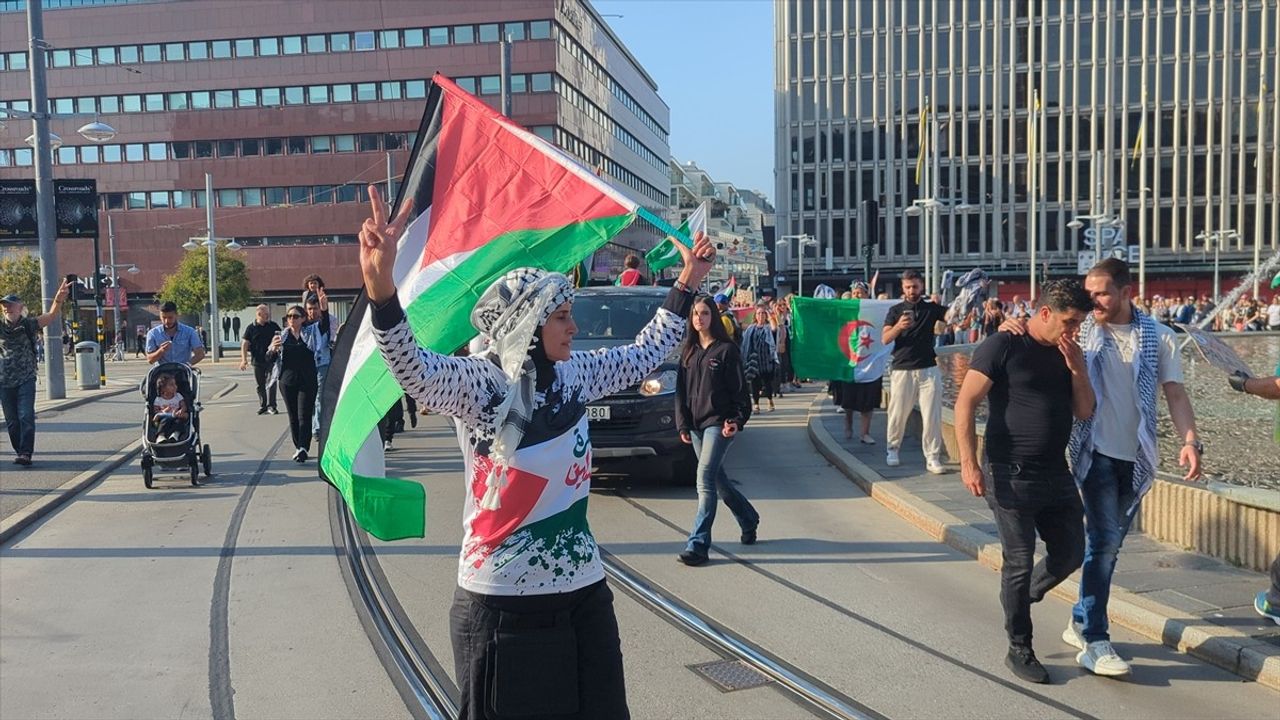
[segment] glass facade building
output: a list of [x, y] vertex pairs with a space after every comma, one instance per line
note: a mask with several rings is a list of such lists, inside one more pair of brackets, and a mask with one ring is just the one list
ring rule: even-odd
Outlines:
[[922, 266], [930, 212], [905, 213], [920, 198], [936, 200], [936, 236], [941, 268], [982, 267], [1011, 278], [1026, 277], [1034, 237], [1038, 266], [1056, 274], [1074, 272], [1099, 228], [1086, 215], [1112, 218], [1116, 244], [1144, 247], [1147, 274], [1156, 278], [1196, 275], [1213, 264], [1201, 232], [1236, 231], [1222, 247], [1224, 269], [1251, 269], [1256, 247], [1263, 260], [1280, 249], [1280, 183], [1275, 85], [1280, 79], [1276, 0], [796, 0], [776, 4], [776, 189], [779, 235], [807, 233], [817, 239], [819, 259], [830, 249], [836, 265], [860, 265], [862, 248], [857, 211], [867, 199], [879, 202], [876, 267], [894, 270]]

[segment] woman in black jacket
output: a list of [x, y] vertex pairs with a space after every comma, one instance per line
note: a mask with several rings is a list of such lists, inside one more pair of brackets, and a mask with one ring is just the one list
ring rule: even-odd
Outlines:
[[279, 383], [285, 400], [295, 452], [292, 457], [295, 462], [302, 463], [308, 459], [307, 451], [312, 440], [312, 420], [318, 386], [314, 352], [309, 343], [303, 324], [305, 313], [301, 306], [295, 304], [286, 311], [286, 328], [272, 341], [267, 354], [267, 360], [275, 362], [279, 358]]
[[685, 551], [678, 556], [679, 561], [692, 567], [706, 562], [711, 541], [711, 528], [716, 514], [718, 493], [733, 513], [741, 529], [741, 543], [748, 544], [756, 543], [759, 514], [723, 470], [724, 457], [735, 436], [750, 416], [751, 406], [738, 347], [729, 337], [716, 306], [707, 296], [695, 300], [677, 374], [676, 399], [677, 423], [681, 440], [692, 445], [699, 462], [697, 471], [698, 509]]

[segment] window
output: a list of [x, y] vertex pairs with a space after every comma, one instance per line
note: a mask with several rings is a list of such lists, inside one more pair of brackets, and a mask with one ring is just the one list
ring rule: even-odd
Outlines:
[[428, 44], [432, 46], [448, 45], [449, 41], [449, 31], [447, 27], [436, 27], [434, 28], [429, 28], [427, 32], [428, 40]]
[[258, 41], [258, 54], [261, 56], [275, 56], [279, 54], [279, 38], [269, 37], [271, 38], [260, 38]]
[[153, 209], [170, 208], [170, 202], [169, 193], [166, 191], [154, 191], [149, 193], [151, 208]]
[[281, 39], [283, 51], [284, 55], [294, 55], [303, 53], [303, 42], [301, 36], [286, 36]]
[[215, 59], [226, 59], [232, 57], [232, 49], [231, 42], [226, 40], [216, 40], [211, 42], [212, 50], [212, 57]]
[[126, 95], [122, 97], [123, 109], [125, 113], [142, 112], [142, 97], [139, 95]]
[[523, 23], [506, 23], [503, 27], [504, 34], [512, 41], [520, 41], [525, 40], [525, 27]]
[[221, 207], [235, 207], [240, 206], [240, 189], [221, 189], [216, 191], [217, 205]]
[[92, 97], [82, 97], [76, 99], [76, 112], [80, 113], [89, 114], [96, 112], [96, 98]]
[[189, 159], [192, 155], [192, 143], [183, 141], [176, 141], [171, 143], [171, 151], [174, 159], [182, 160]]
[[420, 99], [426, 97], [426, 82], [423, 80], [410, 80], [405, 82], [405, 97], [409, 99]]
[[85, 145], [80, 148], [80, 162], [83, 164], [98, 164], [100, 161], [100, 147], [96, 145]]
[[244, 206], [253, 207], [261, 206], [263, 202], [262, 190], [258, 188], [246, 188], [242, 190], [242, 198]]
[[326, 85], [317, 85], [313, 86], [308, 86], [307, 91], [308, 99], [308, 103], [313, 104], [327, 104], [329, 101], [329, 87]]
[[122, 145], [115, 145], [108, 145], [102, 146], [102, 154], [104, 162], [111, 163], [118, 163], [122, 161], [123, 157]]
[[333, 186], [325, 185], [317, 185], [312, 187], [313, 202], [316, 204], [328, 204], [333, 202], [333, 198], [334, 190]]
[[458, 86], [470, 93], [475, 94], [476, 90], [476, 78], [472, 77], [463, 77], [461, 78], [455, 78], [455, 81]]
[[397, 133], [387, 133], [383, 135], [383, 146], [386, 151], [401, 149], [404, 146], [402, 134]]
[[479, 33], [479, 41], [486, 43], [499, 41], [499, 32], [497, 24], [483, 24], [478, 27]]
[[348, 33], [334, 33], [329, 35], [329, 42], [330, 52], [349, 52], [351, 49], [351, 35]]
[[119, 47], [119, 60], [121, 64], [134, 64], [139, 62], [140, 58], [138, 47], [130, 45], [131, 46], [123, 46]]
[[145, 110], [148, 112], [162, 112], [165, 110], [164, 95], [159, 93], [152, 93], [145, 95]]
[[351, 84], [338, 84], [331, 87], [331, 94], [332, 102], [337, 103], [342, 103], [351, 102], [353, 98], [353, 89]]
[[309, 196], [309, 187], [305, 186], [297, 187], [288, 187], [288, 202], [293, 205], [306, 204], [310, 203]]
[[362, 102], [371, 102], [377, 100], [377, 87], [375, 83], [359, 83], [356, 87], [356, 100]]
[[147, 209], [147, 193], [143, 192], [131, 192], [127, 194], [127, 209]]
[[383, 100], [398, 100], [402, 98], [401, 85], [399, 81], [385, 81], [381, 83], [381, 95]]
[[14, 150], [15, 165], [25, 167], [33, 166], [33, 150], [30, 148], [19, 148]]
[[384, 30], [380, 32], [379, 42], [381, 47], [385, 49], [391, 49], [400, 47], [400, 31], [393, 29], [389, 30]]
[[365, 133], [357, 136], [359, 151], [363, 152], [376, 151], [380, 150], [379, 143], [379, 134]]
[[515, 94], [528, 92], [527, 76], [523, 74], [513, 74], [510, 79], [511, 83], [511, 93]]
[[101, 113], [108, 114], [112, 114], [120, 112], [120, 98], [117, 96], [103, 96], [99, 98], [99, 109]]
[[310, 138], [312, 154], [326, 154], [332, 152], [332, 139], [328, 136], [314, 136]]
[[500, 93], [500, 78], [497, 76], [484, 76], [480, 78], [480, 95], [493, 95]]
[[205, 191], [201, 190], [197, 190], [195, 191], [190, 191], [195, 209], [196, 208], [202, 208], [206, 207], [207, 199]]
[[218, 140], [216, 143], [218, 157], [223, 158], [235, 157], [237, 154], [237, 141], [233, 140]]
[[73, 146], [64, 146], [58, 148], [56, 152], [57, 160], [59, 164], [66, 165], [76, 164], [77, 158], [77, 148]]
[[360, 51], [370, 51], [375, 49], [375, 33], [371, 31], [361, 31], [355, 33], [355, 50]]
[[84, 49], [82, 50], [78, 50], [73, 53], [73, 59], [75, 66], [92, 66], [94, 63], [94, 52], [89, 49]]
[[475, 27], [470, 25], [453, 26], [453, 38], [455, 44], [473, 44], [475, 41]]
[[305, 154], [307, 151], [307, 141], [306, 137], [294, 136], [288, 138], [287, 145], [289, 154]]
[[164, 47], [164, 52], [165, 60], [169, 62], [185, 60], [185, 43], [177, 42], [179, 43], [167, 43]]
[[267, 206], [273, 206], [285, 204], [287, 198], [286, 189], [282, 187], [271, 187], [264, 189], [264, 200]]
[[334, 137], [335, 149], [338, 152], [353, 152], [355, 149], [355, 136], [350, 134], [346, 135], [338, 135]]
[[237, 91], [237, 105], [240, 107], [254, 107], [258, 105], [258, 93], [257, 89], [241, 89]]
[[308, 35], [306, 38], [306, 52], [313, 54], [326, 52], [326, 35]]
[[299, 105], [304, 104], [305, 99], [304, 88], [295, 86], [296, 87], [286, 87], [284, 91], [285, 105]]
[[262, 88], [260, 98], [262, 106], [279, 106], [281, 103], [281, 88]]
[[13, 52], [8, 54], [8, 66], [10, 70], [26, 70], [28, 66], [27, 63], [27, 56], [25, 52]]
[[171, 207], [178, 208], [191, 208], [193, 205], [193, 199], [192, 194], [188, 191], [172, 191], [171, 195], [172, 199]]
[[184, 92], [168, 93], [168, 107], [172, 110], [184, 110], [188, 109], [188, 103], [187, 94]]
[[147, 159], [153, 161], [163, 161], [168, 159], [167, 154], [167, 144], [162, 142], [147, 143]]
[[162, 62], [162, 57], [161, 46], [158, 44], [148, 44], [142, 46], [142, 60], [147, 63], [156, 62]]
[[52, 101], [54, 112], [59, 114], [66, 113], [73, 113], [75, 110], [75, 103], [73, 98], [59, 98]]
[[257, 139], [244, 139], [240, 141], [240, 155], [248, 157], [257, 156], [261, 155], [261, 142]]
[[265, 154], [269, 156], [284, 155], [284, 140], [281, 138], [269, 138], [264, 141]]
[[102, 47], [96, 49], [97, 63], [101, 65], [111, 65], [117, 63], [117, 58], [116, 49], [113, 47]]
[[550, 73], [536, 73], [531, 75], [531, 86], [533, 92], [548, 92], [552, 90], [552, 82]]
[[403, 31], [403, 38], [404, 46], [408, 48], [419, 47], [424, 47], [424, 31], [420, 28], [415, 28], [411, 29], [407, 29]]
[[234, 107], [234, 91], [230, 90], [219, 90], [214, 92], [214, 107], [221, 109]]
[[358, 198], [358, 185], [352, 184], [345, 184], [337, 187], [337, 202], [345, 203], [350, 202], [356, 202]]
[[530, 39], [536, 40], [543, 39], [551, 39], [551, 23], [547, 20], [533, 21], [530, 24]]
[[251, 38], [245, 38], [235, 40], [235, 54], [238, 58], [255, 56], [255, 41]]
[[212, 158], [214, 154], [214, 145], [212, 141], [194, 141], [195, 158]]
[[57, 68], [70, 67], [72, 64], [71, 50], [61, 50], [54, 50], [51, 54], [51, 66]]
[[208, 43], [203, 41], [191, 42], [187, 44], [187, 57], [191, 60], [204, 60], [208, 59], [209, 53]]
[[108, 210], [120, 210], [124, 209], [124, 195], [121, 193], [106, 193], [106, 206]]
[[209, 91], [193, 91], [190, 95], [190, 107], [193, 109], [207, 109], [211, 107], [211, 95]]

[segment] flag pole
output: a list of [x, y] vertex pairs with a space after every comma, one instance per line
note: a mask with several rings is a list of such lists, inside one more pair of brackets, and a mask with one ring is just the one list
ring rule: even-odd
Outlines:
[[1029, 201], [1029, 258], [1030, 262], [1029, 287], [1029, 297], [1033, 306], [1037, 295], [1037, 252], [1038, 248], [1037, 207], [1037, 185], [1038, 181], [1037, 164], [1037, 115], [1039, 103], [1038, 89], [1033, 89], [1030, 110], [1028, 117], [1028, 133], [1029, 154], [1027, 170], [1030, 194]]
[[1148, 48], [1149, 0], [1143, 0], [1143, 29], [1141, 39], [1142, 69], [1141, 94], [1141, 108], [1142, 118], [1139, 131], [1142, 143], [1141, 155], [1136, 158], [1139, 163], [1139, 191], [1138, 270], [1139, 298], [1146, 298], [1146, 250], [1149, 218], [1148, 197], [1149, 193], [1148, 178], [1148, 163], [1145, 157], [1146, 126], [1148, 114], [1148, 84], [1149, 52]]

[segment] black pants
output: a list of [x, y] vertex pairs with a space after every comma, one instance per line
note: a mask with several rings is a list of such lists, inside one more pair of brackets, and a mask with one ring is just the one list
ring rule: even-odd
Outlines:
[[313, 374], [311, 383], [289, 384], [282, 384], [281, 386], [285, 401], [293, 441], [295, 448], [309, 449], [312, 438], [312, 420], [314, 412], [317, 389]]
[[774, 394], [774, 381], [775, 371], [771, 371], [765, 372], [763, 371], [750, 380], [751, 390], [754, 404], [758, 405], [762, 397], [766, 399], [772, 399]]
[[[1082, 565], [1084, 555], [1085, 537], [1083, 521], [1083, 506], [1072, 478], [1067, 470], [1036, 472], [1018, 464], [991, 463], [987, 500], [993, 511], [1003, 551], [1000, 598], [1005, 615], [1005, 627], [1011, 645], [1031, 647], [1032, 637], [1031, 603], [1041, 601], [1048, 592]], [[1046, 557], [1033, 565], [1037, 531], [1046, 545]]]
[[[611, 592], [604, 580], [573, 592], [550, 595], [516, 596], [480, 595], [457, 587], [450, 613], [451, 638], [461, 702], [460, 720], [496, 720], [486, 701], [490, 688], [491, 642], [500, 623], [567, 612], [576, 635], [577, 668], [563, 668], [564, 672], [577, 672], [578, 713], [556, 717], [568, 718], [626, 720], [630, 717], [627, 706], [619, 635]], [[518, 693], [526, 689], [514, 685], [511, 693]], [[537, 693], [540, 688], [528, 688], [528, 692]]]
[[268, 388], [267, 383], [273, 364], [263, 359], [263, 361], [254, 361], [253, 366], [257, 392], [260, 403], [260, 408], [276, 408], [276, 386], [272, 385]]

